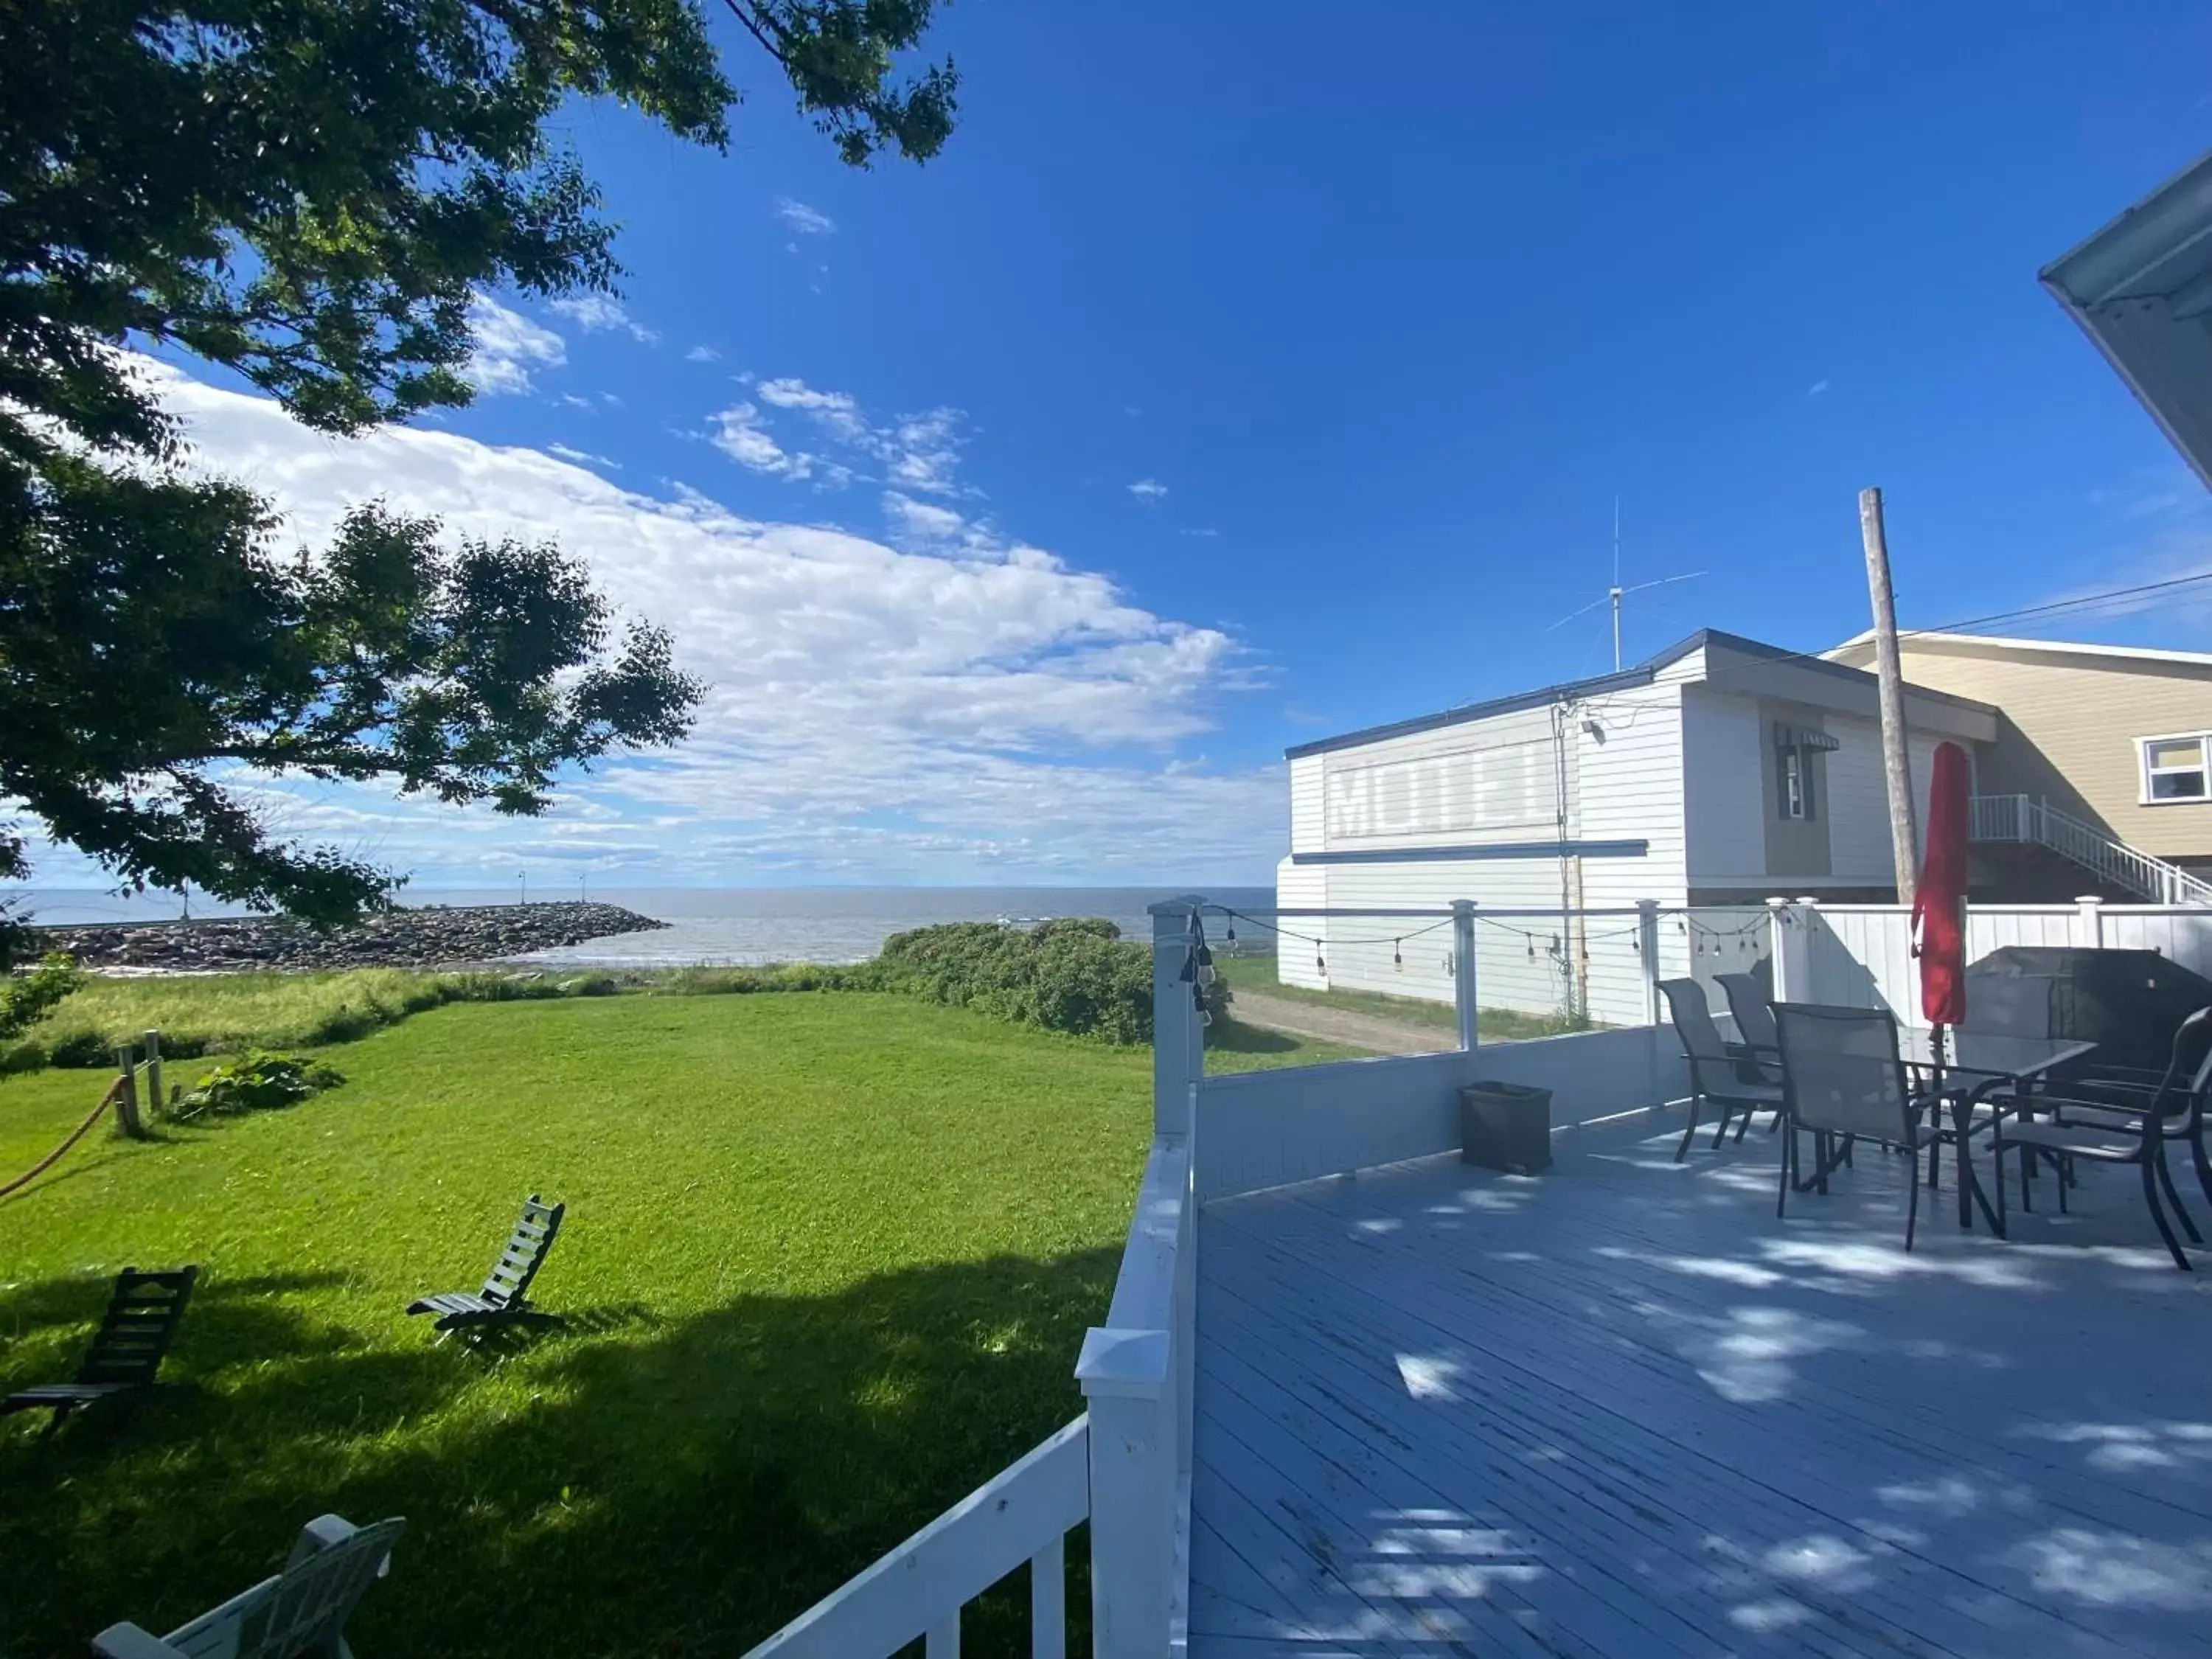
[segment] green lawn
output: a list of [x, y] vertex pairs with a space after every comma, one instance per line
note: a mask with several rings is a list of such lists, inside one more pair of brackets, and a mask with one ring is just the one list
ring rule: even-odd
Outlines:
[[[390, 1581], [370, 1594], [354, 1626], [363, 1655], [729, 1655], [767, 1633], [1082, 1408], [1070, 1373], [1083, 1328], [1103, 1315], [1146, 1146], [1151, 1054], [1033, 1032], [903, 997], [844, 993], [449, 1005], [325, 1053], [349, 1081], [293, 1109], [170, 1130], [155, 1145], [95, 1138], [0, 1208], [0, 1389], [68, 1374], [116, 1269], [200, 1262], [205, 1275], [170, 1365], [177, 1383], [118, 1434], [88, 1420], [47, 1441], [20, 1417], [0, 1421], [0, 1655], [77, 1652], [104, 1624], [126, 1616], [160, 1632], [272, 1570], [301, 1523], [319, 1512], [410, 1517]], [[401, 1310], [418, 1292], [474, 1285], [532, 1188], [571, 1206], [537, 1294], [570, 1328], [497, 1360], [433, 1337]], [[64, 1069], [0, 1081], [0, 1180], [29, 1165], [85, 1113], [106, 1078]], [[975, 1652], [1012, 1651], [1026, 1605], [1019, 1583], [969, 1619]], [[1224, 1061], [1279, 1064], [1300, 1050], [1234, 1051]]]
[[[1217, 951], [1214, 965], [1232, 990], [1247, 988], [1285, 1000], [1368, 1014], [1425, 1028], [1456, 1032], [1456, 1012], [1452, 1006], [1425, 1000], [1352, 989], [1322, 990], [1283, 983], [1278, 978], [1278, 958], [1272, 954], [1231, 957]], [[1478, 1011], [1478, 1034], [1485, 1041], [1506, 1041], [1553, 1035], [1576, 1028], [1556, 1017], [1533, 1015], [1512, 1010], [1485, 1007]]]

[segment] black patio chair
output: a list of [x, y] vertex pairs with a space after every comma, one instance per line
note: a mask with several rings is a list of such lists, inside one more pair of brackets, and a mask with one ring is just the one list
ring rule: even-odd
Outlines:
[[2212, 1094], [2212, 1006], [2191, 1013], [2175, 1031], [2167, 1066], [2156, 1085], [2143, 1088], [2108, 1074], [2094, 1080], [2090, 1092], [2077, 1095], [2042, 1090], [2015, 1103], [2021, 1109], [2051, 1114], [2048, 1119], [2020, 1119], [2008, 1127], [2001, 1111], [1993, 1129], [2000, 1217], [2004, 1213], [2003, 1156], [2008, 1150], [2019, 1151], [2022, 1207], [2031, 1210], [2030, 1177], [2033, 1163], [2047, 1161], [2057, 1168], [2059, 1211], [2065, 1213], [2070, 1165], [2078, 1160], [2139, 1167], [2145, 1203], [2163, 1241], [2179, 1269], [2194, 1271], [2160, 1204], [2160, 1193], [2192, 1244], [2204, 1242], [2175, 1188], [2166, 1161], [2166, 1147], [2174, 1142], [2187, 1145], [2201, 1189], [2212, 1201], [2212, 1164], [2205, 1146], [2206, 1102]]
[[1725, 997], [1740, 1038], [1732, 1047], [1740, 1053], [1747, 1081], [1780, 1083], [1780, 1060], [1778, 1040], [1768, 992], [1755, 975], [1745, 972], [1716, 975], [1715, 979]]
[[72, 1381], [25, 1389], [0, 1400], [0, 1415], [30, 1409], [49, 1409], [54, 1413], [47, 1431], [52, 1433], [73, 1412], [97, 1404], [115, 1402], [120, 1417], [127, 1418], [155, 1384], [159, 1369], [171, 1345], [197, 1278], [196, 1266], [172, 1271], [144, 1272], [128, 1267], [118, 1275], [106, 1310], [86, 1358]]
[[1660, 981], [1658, 988], [1668, 1003], [1670, 1017], [1690, 1066], [1692, 1090], [1689, 1121], [1673, 1160], [1679, 1164], [1686, 1156], [1699, 1123], [1702, 1105], [1708, 1102], [1720, 1109], [1720, 1121], [1711, 1145], [1717, 1149], [1724, 1139], [1731, 1116], [1740, 1109], [1744, 1116], [1736, 1137], [1740, 1141], [1755, 1111], [1782, 1111], [1784, 1096], [1780, 1084], [1745, 1079], [1739, 1066], [1740, 1055], [1732, 1052], [1712, 1018], [1705, 988], [1692, 978]]
[[410, 1316], [424, 1313], [438, 1314], [433, 1328], [441, 1334], [470, 1328], [520, 1324], [540, 1328], [562, 1322], [558, 1316], [533, 1308], [528, 1302], [526, 1294], [556, 1236], [565, 1212], [565, 1204], [544, 1205], [535, 1193], [526, 1197], [514, 1232], [479, 1291], [442, 1293], [420, 1297], [405, 1310]]
[[[1960, 1142], [1960, 1132], [1944, 1121], [1940, 1104], [1914, 1089], [1900, 1053], [1896, 1020], [1889, 1012], [1778, 1002], [1772, 1005], [1783, 1063], [1786, 1118], [1776, 1214], [1784, 1216], [1790, 1191], [1826, 1190], [1827, 1176], [1848, 1159], [1852, 1142], [1861, 1138], [1899, 1146], [1912, 1156]], [[1799, 1178], [1799, 1132], [1815, 1136], [1815, 1171], [1811, 1177]], [[1918, 1182], [1917, 1165], [1909, 1188], [1905, 1248], [1911, 1250], [1916, 1236]], [[1969, 1119], [1969, 1135], [1990, 1127]], [[1968, 1178], [1963, 1148], [1959, 1159], [1962, 1179]], [[2002, 1230], [2001, 1217], [1991, 1216], [1992, 1224]]]

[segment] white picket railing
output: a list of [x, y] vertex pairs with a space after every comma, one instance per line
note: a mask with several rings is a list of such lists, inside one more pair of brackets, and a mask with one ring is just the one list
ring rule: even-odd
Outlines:
[[[1188, 1134], [1154, 1141], [1106, 1323], [1087, 1333], [1075, 1372], [1090, 1407], [1092, 1637], [1094, 1659], [1158, 1659], [1183, 1649], [1187, 1607], [1194, 1345], [1196, 1212]], [[1194, 1082], [1183, 1091], [1187, 1111], [1195, 1097]]]
[[2212, 884], [2163, 860], [2111, 837], [2100, 830], [2043, 799], [2020, 793], [1975, 797], [1972, 805], [1972, 836], [1975, 841], [2028, 843], [2049, 848], [2083, 868], [2156, 904], [2212, 904]]
[[927, 1659], [958, 1659], [961, 1608], [1025, 1562], [1030, 1565], [1033, 1659], [1066, 1659], [1064, 1537], [1089, 1516], [1089, 1419], [1080, 1416], [746, 1656], [746, 1659], [887, 1659], [918, 1638], [925, 1639]]

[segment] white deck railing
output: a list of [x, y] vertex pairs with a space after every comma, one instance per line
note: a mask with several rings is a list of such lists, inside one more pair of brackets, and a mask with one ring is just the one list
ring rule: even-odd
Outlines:
[[1064, 1659], [1066, 1653], [1064, 1539], [1089, 1516], [1089, 1419], [1079, 1417], [750, 1653], [745, 1659], [886, 1659], [917, 1638], [926, 1639], [927, 1659], [958, 1659], [961, 1608], [1024, 1564], [1030, 1565], [1033, 1659]]
[[2164, 860], [2122, 842], [2043, 799], [2021, 793], [1974, 797], [1972, 805], [1972, 836], [1975, 841], [2033, 844], [2048, 848], [2096, 876], [2158, 904], [2212, 905], [2212, 884]]
[[1188, 1589], [1197, 1212], [1193, 1189], [1188, 1134], [1154, 1141], [1106, 1323], [1088, 1332], [1075, 1371], [1090, 1406], [1092, 1645], [1095, 1659], [1154, 1659], [1183, 1651]]

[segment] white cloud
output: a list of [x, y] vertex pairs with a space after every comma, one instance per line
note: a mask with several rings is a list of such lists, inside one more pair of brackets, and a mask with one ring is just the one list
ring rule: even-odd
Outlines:
[[320, 545], [349, 505], [373, 498], [442, 520], [449, 534], [553, 540], [585, 561], [618, 606], [671, 627], [681, 664], [713, 684], [694, 738], [673, 751], [611, 764], [573, 784], [552, 817], [525, 824], [349, 788], [270, 786], [301, 826], [444, 880], [505, 870], [520, 853], [568, 855], [651, 877], [727, 881], [798, 867], [851, 879], [1230, 879], [1266, 871], [1282, 845], [1285, 795], [1279, 767], [1230, 774], [1167, 770], [1179, 745], [1210, 728], [1215, 698], [1240, 684], [1239, 651], [1221, 632], [1165, 618], [1134, 604], [1108, 579], [1018, 542], [971, 547], [974, 527], [934, 501], [884, 508], [938, 534], [943, 550], [903, 550], [838, 528], [748, 519], [680, 486], [662, 495], [628, 489], [551, 456], [420, 429], [387, 428], [344, 442], [301, 428], [272, 404], [154, 369], [204, 462], [266, 492], [289, 514], [284, 537]]
[[850, 394], [817, 390], [798, 379], [787, 377], [758, 381], [753, 388], [762, 401], [778, 408], [804, 411], [842, 441], [866, 447], [873, 441], [872, 430], [859, 414], [857, 402]]
[[813, 472], [814, 457], [787, 452], [760, 426], [760, 410], [751, 402], [741, 402], [708, 416], [714, 427], [709, 441], [731, 459], [754, 471], [796, 481], [808, 478]]
[[692, 346], [685, 354], [685, 360], [693, 362], [714, 362], [720, 360], [722, 354], [714, 347], [704, 344]]
[[958, 539], [968, 531], [967, 521], [959, 513], [935, 504], [918, 501], [896, 491], [885, 491], [883, 506], [896, 531], [914, 540], [938, 543]]
[[1168, 487], [1153, 479], [1148, 477], [1133, 483], [1127, 486], [1128, 492], [1148, 504], [1157, 502], [1169, 493]]
[[1822, 378], [1809, 386], [1808, 397], [1818, 397], [1828, 392], [1832, 383], [1828, 378]]
[[625, 331], [641, 343], [650, 344], [658, 342], [659, 332], [632, 319], [621, 302], [605, 294], [587, 292], [559, 297], [550, 301], [548, 309], [578, 324], [587, 331]]
[[1218, 530], [1212, 528], [1195, 527], [1181, 527], [1177, 533], [1186, 537], [1210, 538], [1218, 537], [1219, 533]]
[[476, 349], [464, 373], [473, 386], [483, 395], [519, 394], [534, 390], [533, 368], [560, 367], [567, 362], [563, 338], [481, 292], [473, 296], [468, 318]]
[[801, 234], [821, 235], [834, 234], [836, 227], [830, 216], [805, 204], [787, 197], [778, 197], [775, 212], [791, 229]]
[[592, 399], [575, 393], [565, 392], [560, 394], [557, 401], [561, 405], [584, 410], [592, 410], [596, 406]]
[[[831, 441], [884, 468], [885, 480], [903, 491], [950, 495], [960, 490], [956, 477], [965, 438], [960, 410], [943, 407], [878, 424], [870, 421], [851, 393], [819, 389], [793, 376], [758, 380], [741, 374], [762, 404], [806, 417]], [[807, 454], [804, 469], [785, 470], [746, 460], [747, 464], [795, 479], [813, 477], [840, 485], [860, 475], [854, 468]], [[747, 403], [744, 427], [764, 439], [761, 410]], [[747, 438], [747, 448], [759, 453], [757, 440]]]
[[619, 470], [621, 464], [605, 456], [578, 449], [560, 442], [556, 442], [546, 445], [547, 453], [577, 464]]

